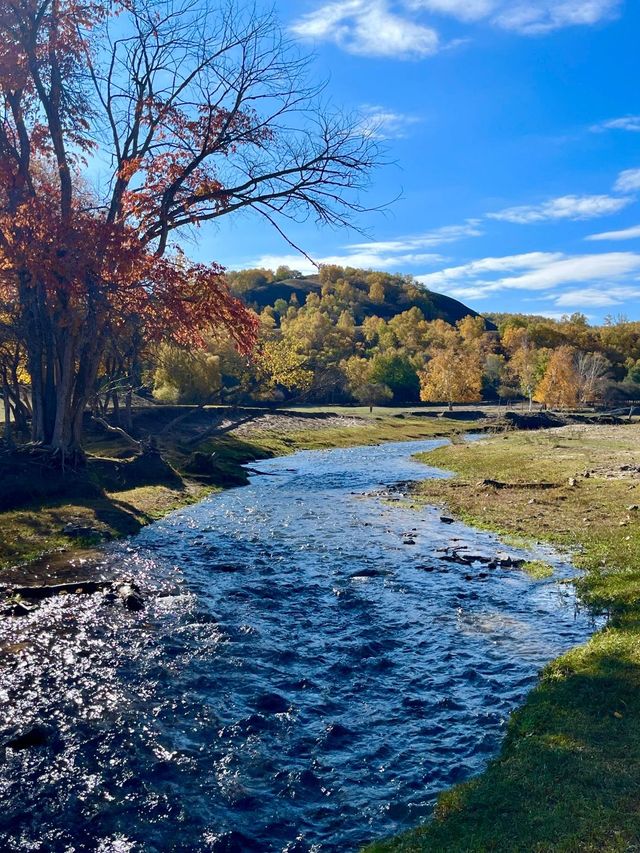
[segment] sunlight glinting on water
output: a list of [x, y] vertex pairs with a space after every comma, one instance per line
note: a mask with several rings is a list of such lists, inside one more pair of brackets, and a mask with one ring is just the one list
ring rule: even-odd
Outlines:
[[534, 553], [556, 566], [555, 578], [534, 582], [520, 570], [457, 565], [444, 559], [451, 543], [485, 555], [505, 549], [494, 536], [458, 524], [442, 525], [437, 509], [412, 510], [389, 485], [426, 476], [446, 476], [414, 461], [410, 454], [439, 444], [432, 441], [303, 453], [262, 463], [248, 487], [228, 491], [174, 514], [128, 541], [106, 548], [103, 559], [119, 577], [134, 577], [148, 596], [146, 611], [134, 615], [100, 596], [59, 596], [27, 616], [2, 622], [0, 682], [4, 742], [23, 730], [39, 730], [40, 746], [6, 751], [0, 774], [0, 841], [7, 851], [300, 851], [349, 851], [372, 839], [428, 819], [437, 792], [480, 771], [499, 748], [507, 718], [535, 683], [537, 672], [546, 662], [587, 637], [594, 627], [588, 615], [577, 610], [572, 590], [556, 580], [571, 575], [571, 565], [546, 550]]

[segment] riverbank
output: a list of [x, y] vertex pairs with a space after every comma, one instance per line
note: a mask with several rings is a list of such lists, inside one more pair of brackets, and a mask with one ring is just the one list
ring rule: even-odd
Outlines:
[[155, 437], [163, 457], [170, 465], [140, 470], [133, 465], [134, 451], [120, 436], [91, 433], [87, 444], [88, 462], [86, 475], [47, 473], [47, 477], [66, 477], [58, 493], [49, 498], [25, 502], [0, 512], [0, 581], [17, 585], [34, 581], [51, 583], [69, 579], [69, 562], [77, 555], [105, 541], [129, 536], [172, 511], [198, 501], [215, 490], [245, 484], [248, 475], [242, 466], [255, 460], [284, 455], [303, 449], [318, 449], [456, 435], [478, 422], [430, 416], [413, 416], [410, 409], [378, 409], [371, 413], [366, 409], [332, 407], [330, 411], [297, 409], [291, 412], [266, 412], [262, 410], [230, 410], [214, 407], [204, 410], [157, 407], [136, 412], [136, 433]]
[[482, 775], [442, 794], [431, 822], [403, 836], [370, 845], [368, 853], [405, 853], [422, 851], [630, 851], [640, 845], [640, 815], [638, 789], [640, 774], [640, 568], [637, 563], [640, 544], [640, 466], [639, 427], [631, 425], [614, 427], [574, 426], [532, 434], [511, 433], [477, 443], [451, 445], [423, 455], [421, 461], [451, 470], [458, 476], [448, 481], [424, 481], [416, 485], [413, 498], [426, 504], [440, 504], [472, 526], [576, 550], [575, 564], [585, 571], [577, 583], [582, 600], [597, 611], [610, 614], [608, 626], [584, 645], [555, 660], [543, 672], [539, 685], [512, 718], [501, 754]]

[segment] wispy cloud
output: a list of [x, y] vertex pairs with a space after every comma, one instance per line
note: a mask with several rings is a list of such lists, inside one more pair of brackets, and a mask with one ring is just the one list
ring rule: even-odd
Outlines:
[[621, 241], [631, 239], [640, 238], [640, 225], [639, 225], [615, 231], [611, 231], [598, 233], [587, 236], [585, 239], [589, 241]]
[[567, 27], [578, 26], [591, 26], [614, 17], [620, 8], [623, 0], [413, 0], [332, 0], [293, 22], [290, 29], [300, 37], [333, 43], [350, 53], [366, 56], [402, 59], [415, 59], [430, 56], [449, 46], [440, 37], [433, 25], [433, 16], [447, 16], [468, 24], [482, 22], [524, 35], [539, 35]]
[[422, 10], [433, 13], [453, 17], [463, 21], [476, 21], [486, 18], [500, 6], [499, 0], [409, 0], [407, 6], [414, 10]]
[[640, 287], [610, 287], [605, 290], [598, 288], [583, 288], [566, 291], [554, 299], [554, 304], [558, 307], [581, 308], [613, 307], [623, 305], [631, 300], [636, 300], [640, 295]]
[[628, 115], [618, 118], [607, 120], [592, 126], [591, 130], [595, 132], [601, 132], [607, 130], [622, 130], [632, 132], [640, 132], [640, 115]]
[[393, 240], [350, 244], [347, 248], [354, 251], [365, 250], [383, 252], [395, 252], [412, 251], [427, 248], [433, 248], [458, 241], [467, 238], [482, 236], [484, 232], [479, 228], [480, 219], [468, 219], [464, 224], [444, 226], [430, 230], [421, 234], [404, 237]]
[[614, 187], [616, 191], [624, 193], [631, 193], [640, 190], [640, 169], [631, 169], [620, 172], [620, 173]]
[[[396, 252], [373, 248], [356, 251], [354, 246], [345, 253], [325, 256], [311, 256], [316, 263], [375, 270], [399, 271], [409, 266], [431, 266], [442, 263], [445, 259], [440, 254], [415, 252]], [[305, 274], [317, 273], [317, 267], [301, 255], [295, 254], [266, 254], [247, 260], [228, 264], [229, 268], [265, 268], [274, 270], [284, 264]], [[377, 244], [362, 244], [374, 247]]]
[[621, 0], [538, 0], [538, 2], [526, 2], [508, 2], [502, 4], [502, 9], [494, 19], [495, 23], [503, 28], [527, 35], [539, 35], [563, 28], [575, 26], [590, 26], [614, 17], [621, 6]]
[[585, 220], [615, 213], [627, 206], [634, 200], [629, 197], [616, 197], [608, 195], [568, 195], [548, 200], [536, 205], [524, 205], [507, 208], [501, 211], [487, 214], [487, 218], [515, 223], [524, 224], [565, 219], [570, 220]]
[[317, 10], [302, 17], [291, 26], [291, 30], [300, 37], [332, 42], [350, 53], [368, 56], [387, 57], [402, 59], [415, 59], [435, 54], [441, 46], [438, 34], [433, 28], [417, 23], [406, 16], [392, 12], [386, 0], [340, 0], [320, 6]]
[[[443, 264], [447, 260], [441, 254], [426, 251], [464, 239], [482, 236], [483, 232], [479, 227], [480, 219], [469, 219], [460, 224], [445, 226], [417, 234], [381, 241], [370, 241], [345, 245], [343, 253], [330, 255], [315, 255], [310, 251], [310, 257], [318, 264], [332, 264], [357, 268], [401, 271], [407, 268], [416, 267], [424, 269], [425, 265], [431, 267]], [[272, 269], [285, 265], [307, 274], [317, 271], [317, 267], [303, 256], [295, 254], [266, 254], [252, 259], [243, 259], [239, 262], [225, 262], [231, 268], [262, 267]]]
[[[622, 252], [568, 256], [560, 253], [535, 252], [510, 256], [485, 258], [465, 264], [418, 276], [418, 280], [431, 289], [444, 291], [459, 298], [478, 300], [503, 291], [552, 291], [567, 285], [606, 282], [608, 293], [613, 283], [626, 281], [629, 277], [636, 278], [640, 270], [640, 253]], [[562, 294], [552, 295], [556, 300]]]
[[363, 116], [361, 127], [363, 133], [368, 136], [379, 139], [399, 139], [408, 137], [410, 127], [420, 123], [421, 119], [417, 116], [406, 114], [378, 105], [364, 105], [361, 109]]

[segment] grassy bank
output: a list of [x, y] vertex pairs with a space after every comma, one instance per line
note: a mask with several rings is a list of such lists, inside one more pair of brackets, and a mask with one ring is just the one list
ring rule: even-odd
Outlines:
[[[246, 474], [240, 466], [253, 460], [291, 453], [301, 449], [318, 449], [417, 439], [460, 432], [466, 425], [458, 421], [433, 417], [413, 417], [405, 410], [377, 410], [373, 413], [333, 407], [330, 418], [320, 419], [316, 408], [305, 422], [302, 411], [291, 417], [278, 413], [246, 422], [246, 417], [239, 418], [240, 427], [198, 440], [198, 429], [204, 431], [208, 428], [207, 411], [181, 423], [158, 439], [163, 456], [172, 466], [165, 477], [156, 475], [148, 480], [137, 474], [133, 486], [121, 472], [127, 472], [129, 447], [116, 437], [90, 436], [87, 447], [89, 458], [87, 473], [79, 480], [72, 474], [47, 473], [46, 477], [63, 477], [58, 495], [46, 500], [37, 500], [0, 512], [0, 570], [24, 564], [63, 549], [69, 554], [103, 540], [132, 535], [145, 525], [180, 507], [199, 500], [212, 491], [246, 482]], [[176, 414], [159, 408], [139, 414], [149, 434], [161, 433], [166, 421]], [[214, 460], [205, 471], [193, 471], [194, 450], [207, 462]], [[70, 537], [63, 530], [69, 524], [86, 533]], [[210, 420], [220, 411], [211, 409]]]
[[367, 853], [407, 853], [411, 851], [637, 851], [640, 847], [640, 526], [640, 426], [616, 427], [573, 427], [531, 434], [512, 433], [475, 444], [452, 445], [424, 455], [424, 462], [450, 469], [458, 475], [450, 481], [427, 481], [416, 486], [417, 495], [427, 503], [445, 503], [451, 511], [470, 523], [508, 534], [577, 549], [576, 563], [586, 571], [578, 586], [584, 601], [611, 614], [610, 625], [585, 644], [549, 664], [524, 707], [512, 716], [502, 754], [482, 775], [441, 795], [433, 822], [404, 836], [371, 845]]

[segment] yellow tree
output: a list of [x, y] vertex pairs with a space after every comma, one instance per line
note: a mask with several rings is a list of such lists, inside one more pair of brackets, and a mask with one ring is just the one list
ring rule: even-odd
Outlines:
[[306, 391], [312, 386], [314, 374], [308, 367], [308, 356], [298, 351], [294, 343], [289, 338], [281, 338], [276, 340], [267, 340], [259, 346], [256, 362], [258, 379], [272, 389], [281, 386], [290, 391]]
[[373, 406], [382, 404], [386, 402], [390, 402], [393, 397], [393, 391], [385, 384], [374, 379], [374, 362], [357, 356], [353, 356], [342, 362], [341, 366], [347, 381], [347, 387], [352, 396], [359, 402], [369, 406], [370, 413], [373, 409]]
[[208, 349], [191, 351], [168, 343], [163, 343], [158, 347], [156, 366], [153, 378], [154, 396], [165, 403], [198, 404], [210, 402], [220, 393], [222, 385], [219, 356]]
[[567, 346], [560, 346], [551, 353], [544, 375], [535, 390], [534, 400], [550, 407], [564, 407], [568, 408], [576, 406], [578, 402], [580, 381], [576, 366], [576, 354], [574, 348]]
[[449, 344], [435, 353], [419, 376], [420, 380], [420, 397], [422, 401], [439, 402], [447, 402], [451, 410], [453, 403], [476, 402], [481, 399], [482, 375], [482, 364], [478, 353], [472, 349], [466, 349], [457, 344]]
[[456, 326], [462, 337], [466, 341], [480, 340], [486, 332], [486, 325], [484, 317], [468, 315], [457, 322]]
[[383, 303], [385, 299], [385, 289], [383, 283], [379, 279], [375, 279], [371, 281], [369, 288], [369, 296], [372, 301], [376, 303]]

